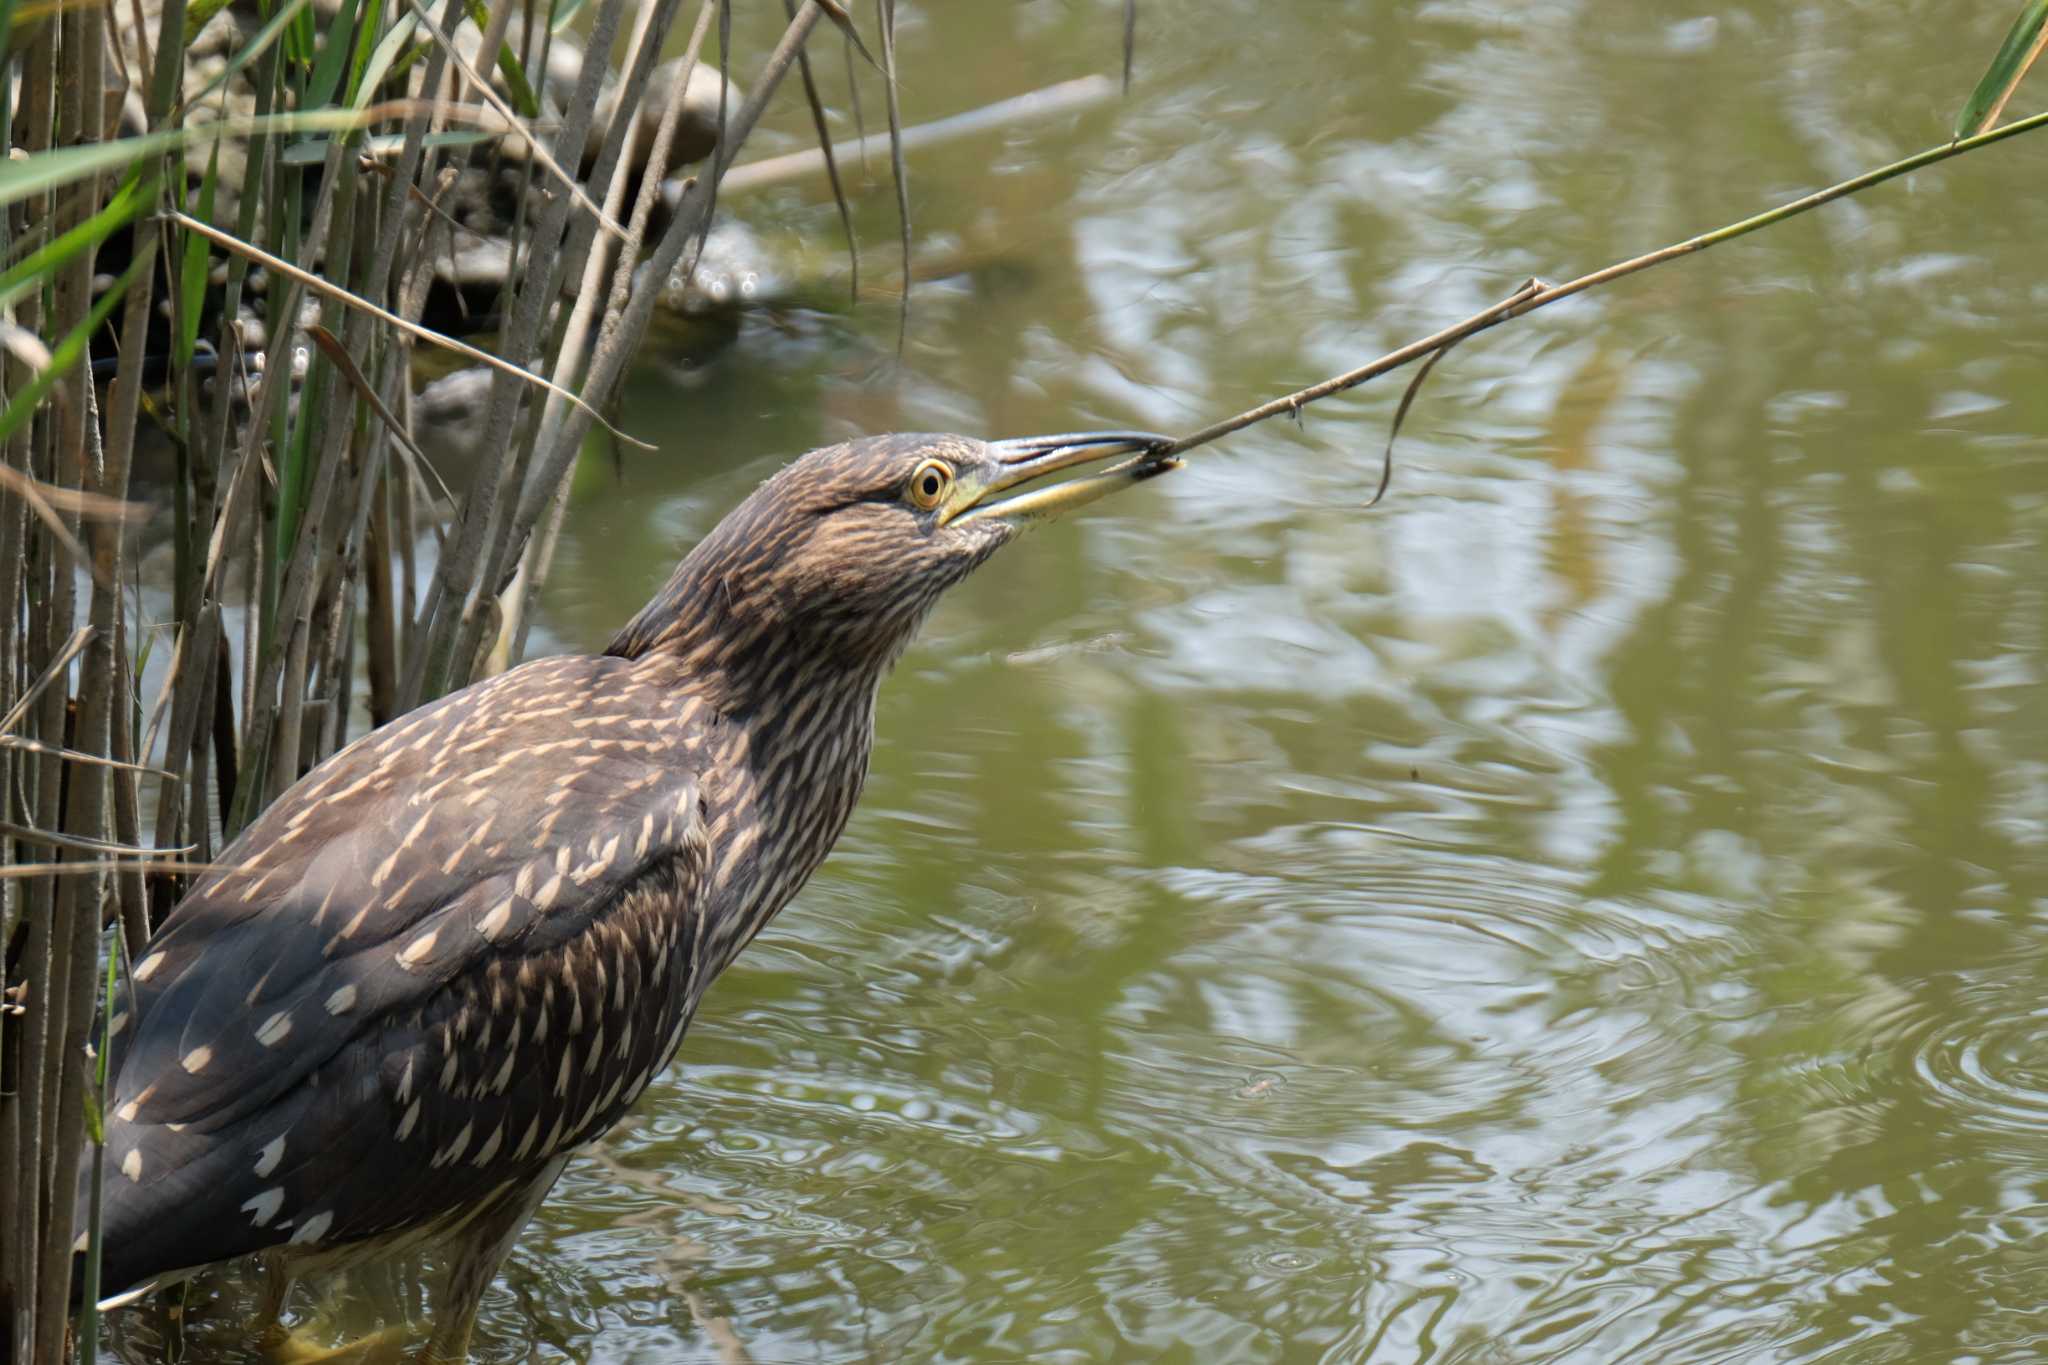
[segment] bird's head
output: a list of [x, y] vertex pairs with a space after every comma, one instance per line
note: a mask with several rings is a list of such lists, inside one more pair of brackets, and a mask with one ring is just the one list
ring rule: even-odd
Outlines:
[[[900, 653], [938, 597], [1026, 527], [1166, 472], [1178, 462], [1145, 457], [1168, 439], [1144, 432], [1088, 432], [995, 441], [940, 434], [899, 434], [866, 438], [812, 451], [774, 474], [716, 527], [681, 564], [667, 586], [618, 636], [609, 652], [633, 657], [658, 649], [708, 664], [787, 650], [801, 641], [850, 660], [890, 662]], [[1062, 480], [1057, 477], [1112, 459], [1109, 469]]]

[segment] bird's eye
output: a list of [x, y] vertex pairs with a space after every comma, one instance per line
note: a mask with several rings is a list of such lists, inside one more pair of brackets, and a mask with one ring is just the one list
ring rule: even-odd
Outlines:
[[908, 495], [914, 505], [923, 510], [930, 510], [938, 506], [952, 486], [954, 475], [950, 466], [940, 460], [927, 460], [917, 467], [910, 479]]

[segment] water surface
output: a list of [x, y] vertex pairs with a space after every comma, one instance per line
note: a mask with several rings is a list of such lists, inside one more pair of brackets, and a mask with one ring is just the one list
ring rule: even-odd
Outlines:
[[[2046, 143], [2019, 141], [1552, 310], [1464, 346], [1439, 370], [1407, 427], [1390, 500], [1364, 512], [1399, 388], [1381, 384], [1201, 452], [1189, 470], [1011, 548], [945, 603], [882, 696], [874, 776], [840, 851], [719, 986], [637, 1118], [572, 1166], [486, 1303], [478, 1354], [498, 1361], [2033, 1361], [2048, 1356], [2048, 486]], [[1184, 429], [1348, 367], [1505, 294], [1681, 238], [1940, 139], [2010, 17], [2011, 5], [1143, 2], [1136, 87], [1113, 107], [918, 157], [911, 191], [921, 251], [972, 267], [919, 285], [900, 366], [893, 303], [758, 315], [705, 371], [653, 357], [632, 392], [631, 425], [665, 443], [579, 492], [535, 649], [598, 648], [722, 512], [789, 453], [859, 433], [934, 428], [1007, 435], [1099, 425]], [[918, 122], [1117, 63], [1118, 5], [1036, 0], [904, 9], [905, 117]], [[756, 227], [833, 242], [837, 215], [814, 187], [748, 200]], [[895, 227], [878, 162], [855, 204], [868, 279], [887, 282]], [[759, 150], [800, 144], [807, 119], [785, 107]], [[756, 51], [777, 6], [741, 18]]]
[[[1398, 390], [1383, 385], [1237, 437], [1179, 475], [1013, 548], [947, 602], [883, 696], [875, 774], [839, 853], [716, 992], [640, 1120], [573, 1169], [491, 1302], [484, 1329], [502, 1359], [541, 1339], [589, 1360], [752, 1360], [2027, 1361], [2048, 1352], [2048, 692], [2048, 348], [2040, 146], [2020, 143], [1945, 168], [1474, 341], [1441, 368], [1404, 436], [1393, 498], [1362, 512]], [[2010, 7], [1146, 3], [1135, 91], [1111, 109], [919, 158], [912, 193], [921, 243], [976, 267], [918, 288], [901, 369], [892, 307], [761, 317], [705, 376], [650, 368], [632, 411], [667, 447], [579, 500], [545, 618], [552, 645], [596, 646], [726, 506], [791, 450], [872, 430], [1191, 426], [1357, 363], [1540, 276], [1558, 279], [1687, 235], [1941, 138]], [[925, 6], [904, 21], [907, 117], [921, 120], [1114, 62], [1114, 5]], [[764, 231], [837, 232], [829, 203], [793, 190], [745, 206]], [[870, 279], [886, 275], [894, 221], [880, 188], [856, 203]]]

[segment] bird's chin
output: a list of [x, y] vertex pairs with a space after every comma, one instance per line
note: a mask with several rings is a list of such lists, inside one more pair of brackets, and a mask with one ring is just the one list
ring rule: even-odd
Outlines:
[[977, 556], [976, 562], [1019, 537], [1033, 523], [997, 516], [990, 516], [969, 521], [947, 528], [970, 553]]
[[952, 582], [957, 582], [972, 572], [1004, 546], [1019, 537], [1027, 527], [1027, 523], [1011, 521], [1003, 518], [989, 517], [947, 526], [940, 531], [953, 562]]

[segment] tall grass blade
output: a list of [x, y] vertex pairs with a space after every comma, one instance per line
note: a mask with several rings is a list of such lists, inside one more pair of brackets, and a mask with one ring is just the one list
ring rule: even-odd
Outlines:
[[123, 955], [119, 945], [107, 954], [100, 1009], [101, 1030], [92, 1092], [86, 1096], [86, 1125], [93, 1147], [87, 1228], [88, 1243], [82, 1277], [83, 1289], [78, 1327], [77, 1358], [81, 1365], [92, 1365], [97, 1359], [99, 1316], [98, 1304], [103, 1254], [103, 1205], [105, 1128], [104, 1124], [118, 967]]
[[[408, 471], [414, 479], [424, 482], [423, 475], [430, 475], [439, 496], [451, 504], [456, 503], [457, 495], [434, 467], [408, 431], [405, 423], [389, 406], [369, 381], [341, 341], [326, 328], [316, 323], [308, 326], [305, 331], [366, 404], [386, 425], [389, 434], [406, 457]], [[442, 534], [437, 523], [433, 528], [438, 539]]]
[[[523, 131], [530, 152], [540, 163], [561, 181], [571, 197], [607, 230], [620, 239], [625, 237], [625, 229], [592, 200], [574, 176], [552, 155], [529, 128]], [[509, 123], [516, 127], [520, 125], [519, 116], [497, 93], [479, 71], [437, 30], [429, 28], [433, 39], [446, 47], [448, 57], [469, 80], [475, 93]], [[416, 17], [428, 18], [419, 0], [411, 0]]]
[[895, 0], [880, 0], [878, 11], [885, 82], [887, 120], [890, 136], [892, 169], [898, 206], [903, 279], [899, 311], [898, 356], [902, 356], [907, 340], [912, 271], [912, 229], [899, 95], [895, 31], [896, 27]]
[[[522, 63], [509, 42], [501, 41], [496, 58], [496, 65], [506, 82], [511, 105], [525, 119], [538, 119], [541, 115], [540, 104]], [[466, 10], [480, 32], [489, 33], [491, 13], [482, 0], [466, 0]]]
[[14, 397], [0, 414], [0, 442], [4, 442], [25, 424], [58, 382], [83, 358], [92, 336], [124, 299], [126, 289], [143, 266], [149, 263], [148, 258], [137, 258], [110, 288], [96, 301], [85, 320], [69, 331], [52, 353], [52, 362]]
[[346, 86], [346, 101], [351, 107], [355, 104], [369, 57], [380, 39], [384, 15], [382, 0], [370, 0], [359, 27]]
[[[72, 182], [120, 168], [139, 157], [159, 154], [198, 140], [226, 136], [245, 136], [272, 132], [341, 131], [412, 112], [416, 104], [400, 101], [353, 110], [331, 109], [257, 116], [176, 128], [134, 137], [34, 153], [24, 159], [0, 161], [0, 207]], [[460, 110], [446, 110], [448, 116], [459, 116]]]
[[650, 451], [657, 448], [618, 429], [579, 396], [518, 365], [420, 325], [275, 256], [182, 213], [172, 213], [170, 219], [197, 232], [229, 250], [264, 265], [266, 269], [372, 315], [414, 337], [500, 371], [559, 396], [587, 414], [616, 439], [635, 448]]
[[341, 0], [328, 26], [326, 45], [321, 51], [306, 88], [301, 96], [301, 108], [316, 109], [328, 107], [340, 85], [344, 67], [357, 45], [358, 40], [355, 25], [358, 0]]
[[412, 37], [417, 25], [416, 17], [410, 12], [401, 15], [378, 41], [355, 85], [349, 106], [359, 109], [366, 105]]
[[285, 29], [285, 51], [288, 59], [296, 65], [303, 68], [311, 66], [316, 56], [317, 38], [312, 11], [308, 9], [299, 9]]
[[1957, 140], [1973, 136], [1992, 127], [2022, 79], [2048, 45], [2048, 0], [2028, 0], [1964, 107], [1953, 132]]
[[40, 287], [57, 269], [83, 251], [88, 251], [153, 207], [155, 183], [132, 175], [103, 209], [0, 274], [0, 309], [9, 308], [26, 292]]
[[[859, 297], [859, 248], [848, 201], [841, 181], [826, 112], [814, 75], [807, 46], [798, 55], [800, 77], [829, 182], [847, 241], [850, 261], [850, 299], [857, 304]], [[787, 19], [794, 20], [797, 9], [797, 0], [784, 0]], [[828, 18], [833, 12], [827, 8]]]
[[[175, 355], [177, 365], [181, 370], [189, 365], [194, 354], [203, 306], [210, 257], [204, 239], [187, 231], [184, 242], [177, 302], [179, 331]], [[213, 220], [218, 176], [220, 143], [216, 141], [212, 149], [207, 170], [202, 182], [198, 207], [200, 217], [208, 221]]]
[[549, 24], [550, 33], [559, 34], [571, 25], [585, 6], [587, 0], [563, 0], [553, 9]]
[[11, 50], [15, 24], [18, 16], [18, 0], [0, 0], [0, 70], [5, 70], [7, 65], [7, 57]]
[[855, 52], [877, 70], [882, 69], [860, 38], [857, 28], [848, 10], [836, 0], [818, 0], [819, 8], [841, 33], [848, 43], [850, 52]]
[[139, 157], [167, 151], [180, 145], [190, 136], [184, 129], [174, 129], [127, 139], [37, 152], [23, 158], [0, 162], [0, 206], [8, 205], [84, 178], [126, 167]]
[[[314, 138], [293, 143], [278, 154], [279, 161], [286, 165], [310, 165], [324, 162], [329, 151], [329, 138]], [[456, 148], [472, 146], [494, 140], [502, 134], [473, 130], [453, 130], [426, 135], [421, 145], [430, 148]], [[397, 155], [407, 142], [404, 132], [365, 136], [358, 145], [358, 150], [363, 156], [377, 157]]]

